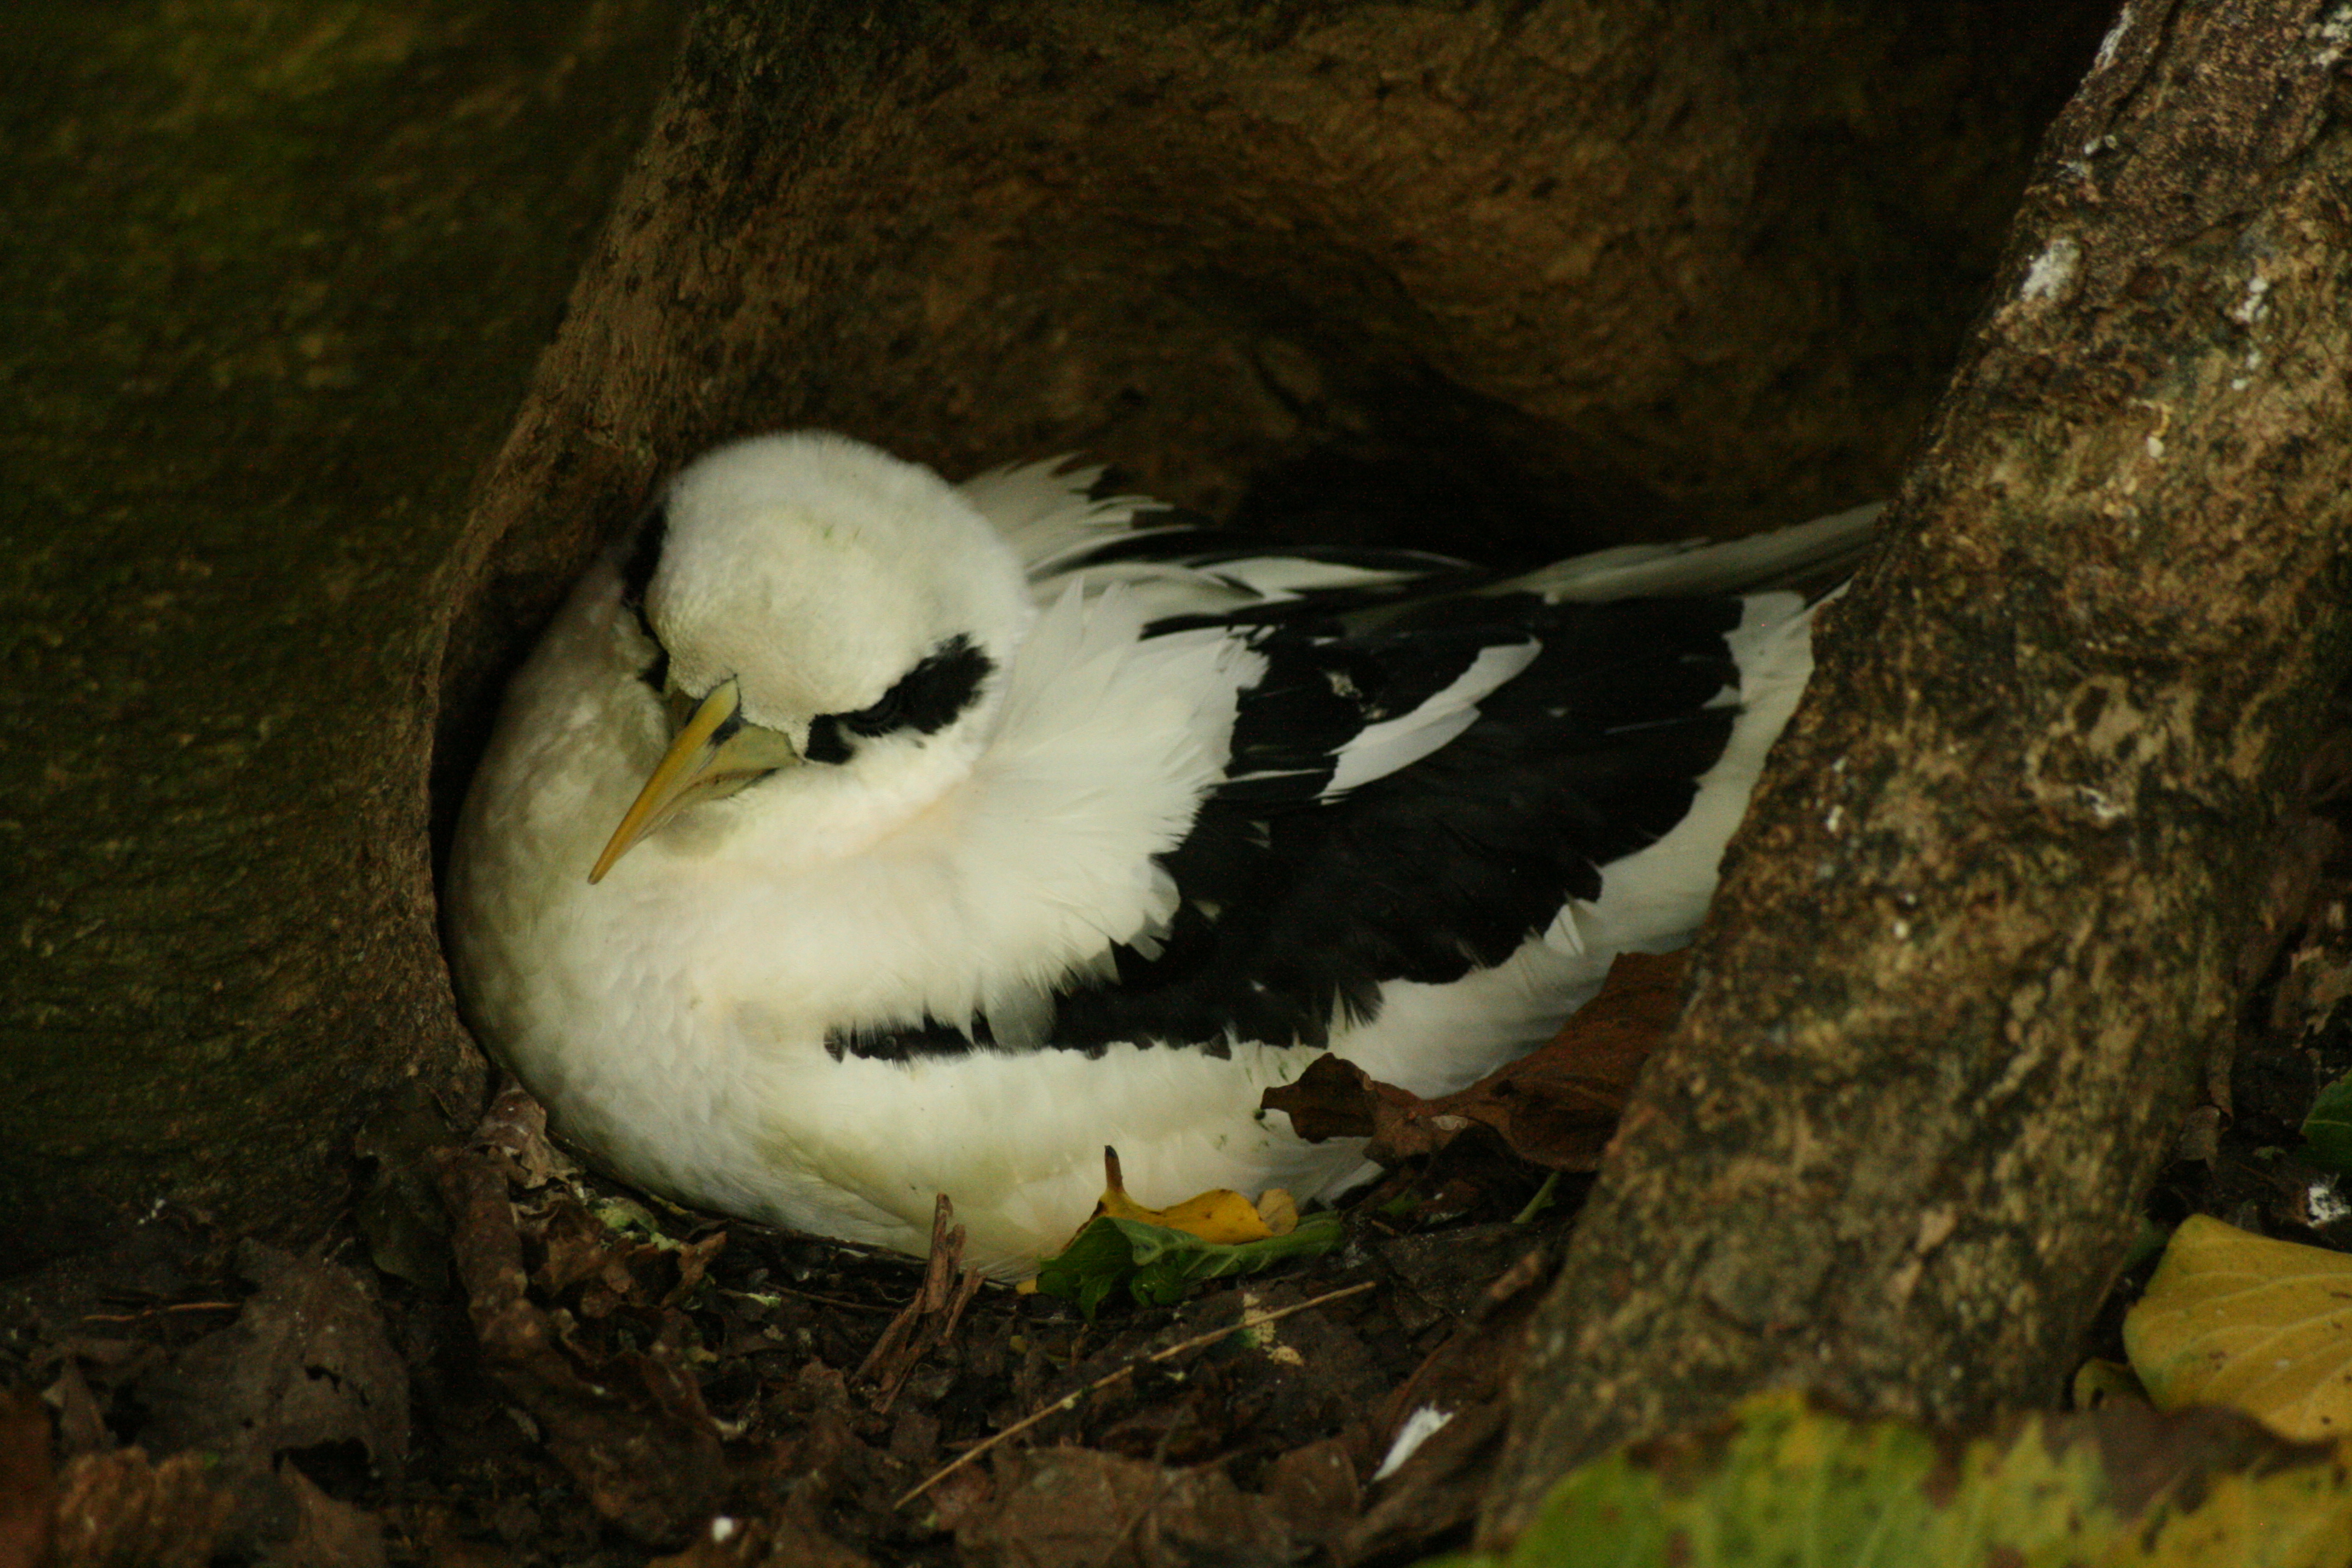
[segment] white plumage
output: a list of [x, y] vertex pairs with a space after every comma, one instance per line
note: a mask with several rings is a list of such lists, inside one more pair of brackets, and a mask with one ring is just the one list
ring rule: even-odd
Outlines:
[[1112, 1143], [1139, 1200], [1168, 1204], [1211, 1186], [1326, 1194], [1360, 1168], [1357, 1149], [1300, 1142], [1257, 1099], [1328, 1047], [1419, 1093], [1447, 1091], [1546, 1038], [1622, 950], [1677, 944], [1704, 911], [1722, 846], [1811, 667], [1808, 600], [1766, 587], [1851, 552], [1870, 509], [1727, 546], [1617, 549], [1510, 581], [1406, 552], [1245, 550], [1049, 464], [988, 473], [960, 487], [837, 436], [760, 437], [706, 455], [669, 482], [647, 522], [588, 572], [514, 683], [466, 805], [446, 887], [449, 945], [466, 1011], [488, 1047], [546, 1103], [559, 1132], [619, 1175], [688, 1203], [849, 1240], [921, 1251], [936, 1193], [953, 1197], [977, 1265], [1023, 1274], [1087, 1218]]

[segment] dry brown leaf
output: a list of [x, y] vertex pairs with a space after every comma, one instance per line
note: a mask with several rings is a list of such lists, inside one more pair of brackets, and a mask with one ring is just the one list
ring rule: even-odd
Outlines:
[[1293, 1561], [1288, 1531], [1276, 1506], [1264, 1498], [1242, 1492], [1218, 1466], [1174, 1468], [1094, 1450], [1057, 1447], [1014, 1455], [1002, 1461], [992, 1501], [959, 1521], [955, 1534], [961, 1561], [1021, 1565], [1024, 1568], [1097, 1568], [1106, 1563], [1160, 1568], [1213, 1562], [1234, 1568], [1275, 1567]]
[[391, 1342], [378, 1305], [357, 1271], [323, 1259], [301, 1258], [249, 1241], [239, 1250], [238, 1270], [260, 1287], [229, 1324], [193, 1343], [136, 1385], [152, 1413], [142, 1441], [160, 1454], [198, 1449], [234, 1468], [268, 1472], [281, 1454], [342, 1442], [357, 1443], [376, 1468], [396, 1478], [404, 1463], [409, 1441], [408, 1370]]
[[1601, 993], [1569, 1020], [1551, 1042], [1454, 1094], [1426, 1100], [1378, 1081], [1352, 1064], [1328, 1055], [1316, 1060], [1294, 1084], [1265, 1091], [1263, 1108], [1286, 1112], [1297, 1134], [1312, 1142], [1340, 1136], [1365, 1137], [1369, 1157], [1388, 1165], [1435, 1151], [1474, 1124], [1491, 1128], [1520, 1158], [1555, 1170], [1580, 1172], [1596, 1169], [1643, 1062], [1673, 1022], [1679, 1009], [1683, 954], [1623, 953], [1617, 958]]
[[759, 1520], [716, 1516], [706, 1523], [692, 1544], [677, 1554], [656, 1559], [647, 1568], [871, 1568], [868, 1559], [829, 1537], [820, 1526], [790, 1507]]
[[179, 1454], [152, 1465], [142, 1448], [133, 1447], [101, 1455], [86, 1455], [68, 1462], [61, 1474], [53, 1563], [62, 1568], [205, 1568], [237, 1505], [236, 1492], [217, 1484], [215, 1463], [202, 1454]]
[[383, 1523], [377, 1513], [337, 1500], [315, 1485], [296, 1465], [281, 1464], [278, 1474], [298, 1513], [290, 1539], [272, 1543], [268, 1561], [270, 1568], [384, 1568], [388, 1559]]
[[950, 1198], [944, 1193], [936, 1197], [933, 1230], [923, 1282], [913, 1299], [892, 1321], [856, 1370], [855, 1378], [873, 1387], [875, 1411], [887, 1413], [915, 1367], [933, 1350], [950, 1337], [982, 1282], [981, 1273], [961, 1266], [966, 1229], [952, 1223], [953, 1212]]
[[[724, 1493], [729, 1479], [718, 1433], [679, 1341], [691, 1331], [676, 1310], [645, 1310], [657, 1329], [644, 1349], [599, 1350], [562, 1314], [552, 1313], [530, 1297], [522, 1234], [508, 1189], [509, 1163], [475, 1148], [443, 1151], [436, 1163], [453, 1225], [453, 1250], [485, 1363], [507, 1393], [543, 1429], [548, 1450], [579, 1482], [600, 1513], [642, 1542], [662, 1545], [681, 1544], [710, 1513]], [[623, 1279], [616, 1297], [643, 1299], [652, 1294]]]

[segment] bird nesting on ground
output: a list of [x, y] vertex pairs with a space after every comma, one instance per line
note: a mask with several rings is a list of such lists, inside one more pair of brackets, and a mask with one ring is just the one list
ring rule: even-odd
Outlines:
[[1015, 1277], [1063, 1245], [1091, 1211], [1111, 1143], [1137, 1195], [1167, 1202], [1212, 1186], [1327, 1195], [1362, 1172], [1357, 1145], [1302, 1142], [1258, 1099], [1328, 1050], [1422, 1095], [1449, 1092], [1548, 1038], [1622, 951], [1673, 948], [1697, 925], [1760, 763], [1809, 677], [1813, 597], [1790, 588], [1851, 557], [1875, 508], [1720, 545], [1620, 547], [1512, 577], [1422, 552], [1244, 543], [1053, 463], [992, 471], [960, 486], [840, 436], [802, 432], [741, 440], [688, 464], [572, 594], [513, 685], [465, 808], [447, 882], [447, 931], [462, 1000], [483, 1040], [547, 1106], [557, 1131], [618, 1175], [684, 1203], [856, 1242], [921, 1252], [938, 1193], [952, 1197], [974, 1265]]

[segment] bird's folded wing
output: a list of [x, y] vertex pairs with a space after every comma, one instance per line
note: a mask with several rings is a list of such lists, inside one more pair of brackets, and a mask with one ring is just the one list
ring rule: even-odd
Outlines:
[[[1629, 547], [1507, 581], [1416, 552], [1327, 548], [1255, 552], [1189, 526], [1152, 538], [1106, 510], [1072, 523], [1066, 487], [1061, 509], [1033, 496], [1027, 515], [1058, 566], [1041, 574], [1055, 595], [1023, 664], [1036, 686], [1007, 704], [1030, 751], [1008, 752], [996, 799], [1013, 820], [1089, 768], [1105, 805], [1122, 790], [1144, 788], [1160, 845], [1131, 861], [1097, 864], [1135, 882], [1089, 952], [1066, 952], [977, 1018], [940, 1031], [948, 1049], [990, 1040], [992, 1017], [1010, 1026], [999, 1044], [1094, 1050], [1126, 1040], [1222, 1051], [1239, 1042], [1322, 1045], [1339, 1026], [1375, 1015], [1391, 981], [1442, 984], [1500, 963], [1549, 928], [1569, 900], [1599, 898], [1608, 866], [1665, 837], [1687, 811], [1743, 711], [1742, 658], [1760, 618], [1802, 626], [1799, 595], [1744, 600], [1710, 588], [1775, 582], [1852, 559], [1875, 510], [1865, 508], [1757, 540], [1686, 548]], [[1166, 758], [1112, 761], [1124, 708], [1148, 695], [1156, 702], [1207, 704]]]

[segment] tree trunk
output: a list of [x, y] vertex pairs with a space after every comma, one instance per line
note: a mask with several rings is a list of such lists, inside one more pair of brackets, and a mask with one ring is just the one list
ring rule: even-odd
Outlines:
[[314, 1212], [344, 1191], [354, 1121], [404, 1078], [461, 1099], [480, 1064], [453, 1021], [436, 935], [425, 827], [434, 667], [449, 604], [436, 585], [474, 477], [505, 427], [642, 123], [681, 18], [662, 0], [517, 8], [477, 0], [89, 6], [79, 0], [17, 0], [9, 6], [0, 370], [12, 399], [1, 507], [10, 571], [0, 589], [9, 659], [0, 785], [0, 856], [10, 894], [0, 1030], [0, 1273], [102, 1240], [115, 1219], [150, 1217], [170, 1197], [244, 1226]]
[[1821, 668], [1734, 847], [1677, 1032], [1647, 1070], [1532, 1339], [1511, 1439], [1482, 1528], [1490, 1542], [1515, 1536], [1558, 1474], [1612, 1443], [1691, 1424], [1757, 1388], [1808, 1384], [1853, 1407], [1952, 1424], [2054, 1396], [2133, 1235], [2141, 1200], [2231, 1018], [2267, 859], [2325, 705], [2346, 668], [2347, 434], [2352, 419], [2352, 134], [2339, 68], [2352, 37], [2352, 7], [2307, 0], [2134, 1], [2052, 133], [1987, 311], [1889, 515], [1884, 544], [1820, 637]]

